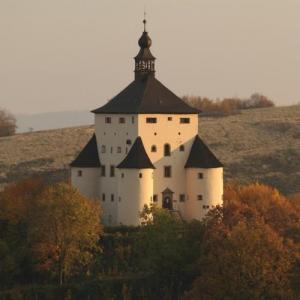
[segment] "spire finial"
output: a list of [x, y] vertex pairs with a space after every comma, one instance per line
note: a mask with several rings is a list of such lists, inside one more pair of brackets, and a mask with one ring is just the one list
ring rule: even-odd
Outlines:
[[146, 17], [146, 8], [144, 8], [144, 18], [143, 22], [144, 26], [144, 32], [146, 32], [146, 22], [147, 24]]

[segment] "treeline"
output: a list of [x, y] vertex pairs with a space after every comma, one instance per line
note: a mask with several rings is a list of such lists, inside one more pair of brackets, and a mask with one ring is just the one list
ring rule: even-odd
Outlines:
[[271, 107], [275, 106], [273, 102], [268, 98], [261, 94], [255, 93], [250, 96], [250, 99], [228, 98], [224, 98], [223, 100], [217, 99], [210, 99], [205, 97], [193, 96], [184, 96], [183, 100], [190, 105], [202, 111], [204, 115], [217, 116], [228, 115], [233, 114], [245, 109], [262, 108]]
[[289, 199], [281, 195], [277, 190], [267, 186], [258, 184], [243, 186], [232, 184], [226, 187], [224, 195], [224, 206], [213, 209], [204, 221], [184, 222], [171, 216], [167, 211], [153, 207], [146, 207], [141, 214], [142, 226], [103, 228], [100, 221], [101, 211], [98, 205], [81, 195], [68, 184], [58, 184], [48, 187], [39, 181], [27, 180], [7, 187], [0, 195], [0, 299], [78, 299], [82, 300], [105, 299], [234, 299], [300, 299], [300, 195]]
[[14, 116], [6, 110], [0, 109], [0, 137], [6, 136], [10, 136], [15, 134], [17, 126], [16, 125], [16, 120]]

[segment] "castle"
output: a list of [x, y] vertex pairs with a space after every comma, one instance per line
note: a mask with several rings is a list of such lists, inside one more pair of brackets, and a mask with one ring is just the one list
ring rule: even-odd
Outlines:
[[103, 212], [103, 220], [106, 225], [140, 225], [140, 213], [145, 205], [155, 204], [159, 207], [178, 213], [184, 220], [201, 219], [205, 216], [209, 209], [222, 204], [223, 192], [223, 166], [198, 135], [199, 123], [199, 110], [191, 107], [173, 93], [155, 78], [155, 59], [150, 50], [152, 42], [146, 30], [146, 21], [144, 20], [144, 30], [138, 42], [140, 49], [135, 59], [135, 80], [106, 104], [99, 108], [92, 111], [95, 116], [95, 133], [87, 144], [71, 164], [71, 183], [76, 187], [86, 196], [101, 201]]

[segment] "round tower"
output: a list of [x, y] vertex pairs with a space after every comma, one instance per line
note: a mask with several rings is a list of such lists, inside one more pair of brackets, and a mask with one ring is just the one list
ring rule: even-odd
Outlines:
[[120, 169], [118, 181], [118, 223], [125, 225], [132, 225], [137, 226], [141, 223], [140, 219], [140, 215], [145, 205], [150, 205], [152, 199], [153, 193], [153, 169]]
[[210, 209], [223, 204], [223, 166], [220, 162], [204, 143], [197, 134], [193, 143], [187, 162], [185, 166], [186, 170], [186, 186], [187, 190], [186, 213], [185, 217], [189, 220], [194, 219], [202, 220]]
[[119, 170], [118, 187], [118, 203], [117, 216], [118, 224], [139, 226], [141, 222], [140, 215], [145, 205], [150, 205], [153, 195], [153, 171], [154, 167], [146, 152], [141, 138], [138, 136], [129, 152], [123, 161], [118, 166]]
[[192, 219], [196, 219], [200, 220], [203, 219], [209, 210], [223, 203], [223, 167], [217, 168], [211, 168], [207, 169], [199, 168], [188, 168], [186, 172], [186, 182], [187, 192], [188, 198], [186, 202], [186, 218], [190, 220]]

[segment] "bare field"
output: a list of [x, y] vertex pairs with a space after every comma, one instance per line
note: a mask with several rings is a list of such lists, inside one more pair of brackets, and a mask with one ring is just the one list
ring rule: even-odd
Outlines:
[[[214, 118], [204, 117], [200, 118], [200, 135], [225, 165], [225, 181], [236, 179], [242, 183], [258, 181], [273, 185], [285, 194], [300, 192], [300, 106], [281, 107], [250, 110], [246, 110], [239, 114], [226, 117]], [[82, 148], [93, 133], [93, 126], [78, 127], [21, 134], [10, 137], [0, 138], [0, 186], [24, 178], [34, 175], [41, 176], [50, 182], [69, 178], [68, 165]]]

